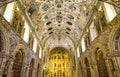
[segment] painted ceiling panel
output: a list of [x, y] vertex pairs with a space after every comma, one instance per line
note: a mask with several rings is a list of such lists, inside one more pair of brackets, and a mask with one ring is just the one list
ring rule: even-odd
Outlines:
[[[57, 39], [59, 34], [59, 37], [60, 35], [62, 41], [60, 42], [65, 44], [67, 45], [68, 44], [68, 40], [64, 40], [66, 37], [70, 38], [69, 42], [73, 41], [71, 42], [75, 44], [71, 44], [74, 45], [78, 42], [81, 35], [82, 31], [87, 23], [86, 23], [88, 20], [92, 11], [92, 7], [95, 2], [94, 0], [36, 0], [37, 4], [39, 4], [38, 16], [37, 17], [35, 20], [37, 21], [37, 31], [40, 41], [43, 45], [49, 44], [51, 46], [56, 42], [57, 44], [58, 40], [54, 40], [53, 38]], [[48, 38], [50, 42], [51, 43], [48, 43]], [[64, 36], [65, 38], [63, 38]], [[53, 40], [55, 41], [52, 41]]]

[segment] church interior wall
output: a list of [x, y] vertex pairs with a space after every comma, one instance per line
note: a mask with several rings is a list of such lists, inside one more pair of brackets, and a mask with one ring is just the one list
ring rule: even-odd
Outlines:
[[[83, 76], [84, 74], [86, 75], [86, 71], [84, 70], [83, 72], [83, 69], [87, 69], [85, 65], [85, 58], [87, 58], [89, 62], [90, 66], [90, 68], [91, 76], [94, 77], [99, 76], [98, 68], [95, 55], [97, 53], [96, 50], [99, 49], [101, 50], [103, 54], [103, 58], [105, 59], [105, 62], [109, 76], [109, 77], [113, 77], [118, 76], [118, 77], [120, 76], [119, 73], [120, 71], [119, 70], [120, 68], [118, 63], [120, 62], [116, 61], [117, 60], [115, 59], [120, 57], [119, 55], [115, 56], [114, 44], [114, 40], [115, 34], [120, 28], [120, 22], [119, 22], [120, 20], [119, 15], [120, 17], [119, 13], [118, 16], [115, 17], [113, 21], [106, 25], [104, 26], [107, 26], [106, 30], [100, 35], [97, 37], [96, 37], [94, 41], [93, 40], [90, 46], [90, 47], [87, 48], [86, 51], [85, 50], [83, 54], [82, 52], [79, 61], [81, 64], [82, 69], [81, 69]], [[119, 52], [115, 53], [118, 54], [119, 54]], [[88, 77], [88, 76], [84, 76], [87, 77]]]
[[[7, 21], [1, 16], [0, 17], [3, 20], [0, 20], [0, 28], [1, 36], [0, 38], [2, 39], [0, 39], [2, 43], [1, 44], [3, 43], [3, 47], [2, 45], [3, 48], [0, 48], [3, 50], [0, 50], [1, 51], [0, 54], [1, 54], [0, 59], [0, 71], [1, 69], [0, 73], [0, 77], [7, 77], [5, 76], [9, 77], [14, 76], [11, 74], [14, 74], [14, 71], [12, 71], [15, 67], [17, 71], [17, 68], [12, 65], [17, 65], [14, 62], [15, 59], [19, 57], [16, 57], [17, 53], [20, 54], [18, 53], [20, 49], [21, 51], [21, 52], [23, 60], [21, 66], [22, 64], [21, 68], [20, 73], [21, 71], [21, 75], [19, 76], [26, 77], [27, 77], [29, 72], [30, 64], [31, 60], [34, 59], [34, 65], [32, 69], [33, 69], [33, 76], [37, 76], [37, 69], [40, 69], [36, 66], [39, 64], [39, 59], [37, 55], [36, 57], [36, 55], [31, 48], [29, 48], [23, 39], [19, 36], [17, 35], [19, 34], [14, 33], [14, 31], [15, 30], [11, 29], [11, 25], [9, 25]], [[18, 75], [13, 75], [16, 76]], [[7, 25], [7, 29], [6, 27]]]

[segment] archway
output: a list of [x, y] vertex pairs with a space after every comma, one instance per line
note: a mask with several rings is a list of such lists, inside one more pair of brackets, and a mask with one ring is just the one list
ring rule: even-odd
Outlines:
[[12, 70], [13, 68], [12, 72], [12, 76], [10, 77], [20, 77], [21, 75], [22, 66], [23, 62], [23, 56], [22, 49], [19, 49], [16, 54], [15, 57], [13, 64], [13, 66]]
[[68, 53], [66, 49], [59, 47], [54, 49], [50, 52], [49, 56], [48, 65], [47, 77], [72, 77], [72, 68], [70, 55]]
[[91, 77], [91, 75], [90, 66], [87, 58], [85, 58], [86, 71], [87, 77]]
[[32, 59], [30, 64], [29, 71], [29, 76], [27, 77], [35, 77], [33, 76], [34, 66], [34, 59]]
[[95, 57], [96, 55], [96, 60], [98, 69], [99, 77], [109, 77], [106, 64], [105, 60], [103, 56], [103, 52], [99, 49], [98, 48], [96, 53]]

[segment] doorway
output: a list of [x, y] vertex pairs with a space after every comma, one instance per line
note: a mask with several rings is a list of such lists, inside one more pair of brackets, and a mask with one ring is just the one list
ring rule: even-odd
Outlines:
[[12, 73], [11, 75], [13, 75], [10, 77], [20, 77], [21, 75], [22, 66], [23, 62], [23, 56], [22, 49], [19, 49], [16, 54], [15, 57], [13, 64], [13, 67], [12, 70], [13, 68]]

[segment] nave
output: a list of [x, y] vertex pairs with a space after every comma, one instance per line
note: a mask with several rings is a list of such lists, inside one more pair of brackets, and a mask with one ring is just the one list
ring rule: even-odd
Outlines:
[[0, 0], [0, 77], [120, 77], [120, 0]]

